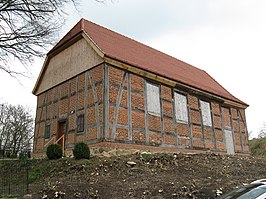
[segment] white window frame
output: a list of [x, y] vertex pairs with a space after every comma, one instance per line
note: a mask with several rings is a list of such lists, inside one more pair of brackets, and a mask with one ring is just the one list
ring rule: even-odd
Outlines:
[[187, 100], [187, 96], [183, 94], [177, 93], [179, 92], [174, 92], [175, 111], [175, 116], [177, 121], [179, 122], [188, 123], [188, 117]]
[[160, 96], [160, 89], [159, 85], [154, 84], [149, 82], [146, 82], [146, 87], [147, 105], [147, 109], [148, 113], [149, 113], [156, 116], [160, 116], [161, 114]]
[[207, 126], [212, 127], [212, 119], [211, 114], [210, 103], [202, 100], [200, 100], [201, 114], [202, 118], [202, 122], [204, 126]]

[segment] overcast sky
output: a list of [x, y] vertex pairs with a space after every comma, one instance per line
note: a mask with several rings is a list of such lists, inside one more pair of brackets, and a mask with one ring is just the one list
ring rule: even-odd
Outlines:
[[[266, 43], [266, 0], [260, 0], [160, 0], [115, 0], [104, 3], [99, 3], [94, 0], [82, 0], [78, 6], [78, 11], [71, 7], [67, 8], [68, 16], [66, 20], [66, 24], [60, 35], [61, 37], [83, 17], [94, 22], [159, 50], [206, 71], [232, 94], [251, 106], [246, 110], [248, 129], [255, 134], [266, 120], [264, 115], [266, 111], [266, 93], [264, 88], [266, 59], [265, 53]], [[35, 112], [36, 98], [31, 92], [42, 66], [43, 60], [37, 60], [35, 64], [31, 67], [33, 76], [31, 79], [21, 79], [22, 86], [16, 80], [1, 72], [0, 75], [0, 100], [15, 104], [29, 105]]]

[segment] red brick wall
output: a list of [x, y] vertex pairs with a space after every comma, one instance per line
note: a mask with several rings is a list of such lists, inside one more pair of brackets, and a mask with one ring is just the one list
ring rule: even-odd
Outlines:
[[215, 148], [220, 151], [226, 151], [225, 145], [224, 134], [222, 128], [223, 128], [222, 121], [221, 108], [219, 104], [220, 103], [212, 102], [211, 103], [211, 107], [213, 123], [213, 138], [215, 142]]
[[[235, 144], [235, 151], [238, 153], [249, 152], [245, 116], [244, 110], [231, 107], [224, 107], [219, 103], [214, 100], [204, 98], [204, 100], [210, 103], [212, 122], [212, 126], [208, 127], [203, 125], [199, 101], [202, 98], [194, 94], [184, 92], [187, 98], [188, 122], [182, 121], [177, 121], [175, 114], [174, 89], [165, 85], [159, 84], [160, 92], [161, 115], [150, 114], [147, 110], [145, 84], [146, 79], [139, 76], [108, 65], [108, 72], [104, 70], [104, 65], [102, 64], [71, 79], [39, 95], [37, 99], [35, 134], [34, 148], [35, 152], [44, 152], [46, 147], [44, 146], [51, 138], [57, 134], [57, 129], [58, 121], [65, 118], [67, 122], [66, 147], [69, 148], [73, 147], [76, 142], [81, 141], [88, 143], [93, 143], [101, 141], [103, 139], [112, 142], [117, 142], [167, 147], [180, 148], [199, 149], [226, 152], [226, 144], [223, 131], [224, 127], [231, 128], [233, 132], [233, 136]], [[80, 114], [85, 114], [85, 125], [84, 132], [77, 132], [77, 116]], [[50, 139], [44, 139], [44, 130], [46, 125], [51, 125]], [[104, 80], [104, 73], [108, 74], [108, 79]], [[105, 85], [109, 93], [104, 93]], [[103, 131], [106, 124], [107, 133]], [[108, 95], [110, 98], [103, 98]], [[107, 108], [107, 116], [105, 114]]]
[[108, 67], [109, 77], [109, 83], [108, 81], [109, 87], [109, 130], [107, 139], [114, 140], [114, 139], [119, 140], [127, 140], [129, 139], [128, 134], [128, 99], [127, 101], [128, 95], [128, 75], [123, 71], [112, 67]]
[[222, 111], [223, 121], [223, 126], [230, 127], [231, 127], [231, 115], [230, 110], [231, 109], [222, 107]]
[[102, 132], [103, 120], [103, 93], [104, 85], [103, 87], [104, 81], [104, 65], [101, 65], [96, 67], [89, 71], [88, 78], [87, 83], [88, 81], [88, 85], [87, 87], [88, 91], [87, 100], [87, 120], [88, 122], [87, 135], [84, 139], [87, 141], [94, 141], [102, 138], [103, 130]]
[[198, 148], [203, 148], [205, 147], [204, 142], [204, 137], [202, 125], [202, 121], [198, 98], [197, 96], [192, 95], [188, 95], [188, 101], [190, 117], [192, 133], [191, 140], [192, 138], [192, 147], [197, 149]]
[[[172, 146], [180, 148], [202, 149], [216, 151], [226, 152], [226, 145], [223, 130], [224, 126], [231, 127], [231, 116], [230, 109], [225, 108], [219, 103], [213, 100], [203, 99], [210, 103], [212, 123], [212, 127], [202, 125], [202, 117], [199, 103], [200, 97], [194, 94], [187, 94], [188, 106], [188, 112], [189, 122], [179, 122], [175, 120], [174, 109], [173, 88], [163, 85], [157, 84], [160, 88], [161, 115], [155, 115], [148, 113], [145, 103], [145, 79], [137, 75], [109, 66], [109, 126], [108, 139], [111, 141], [141, 143], [148, 145], [165, 146]], [[245, 125], [242, 125], [243, 133], [233, 134], [239, 138], [236, 142], [236, 148], [241, 145], [242, 149], [235, 152], [248, 152], [248, 148], [243, 145], [243, 140], [240, 144], [240, 136], [247, 144]], [[238, 111], [236, 108], [233, 113], [233, 120], [236, 116]], [[130, 82], [130, 90], [127, 83]], [[129, 118], [129, 112], [131, 113]]]
[[[46, 148], [45, 144], [49, 142], [53, 137], [56, 138], [58, 121], [63, 119], [67, 121], [66, 147], [73, 147], [75, 143], [82, 141], [90, 143], [102, 138], [103, 128], [103, 90], [104, 66], [100, 65], [73, 78], [37, 96], [37, 104], [35, 127], [34, 152], [44, 152]], [[77, 116], [80, 114], [85, 114], [84, 132], [77, 132]], [[44, 139], [45, 125], [50, 125], [50, 138]]]

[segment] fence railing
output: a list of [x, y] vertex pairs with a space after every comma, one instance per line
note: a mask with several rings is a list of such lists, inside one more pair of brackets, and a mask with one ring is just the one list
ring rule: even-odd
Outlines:
[[29, 173], [29, 167], [28, 160], [26, 159], [22, 160], [16, 159], [3, 159], [1, 160], [0, 161], [0, 198], [5, 197], [21, 197], [26, 194], [29, 193], [29, 177], [28, 179]]
[[61, 147], [62, 145], [62, 153], [65, 154], [65, 135], [64, 134], [56, 140], [55, 141], [55, 137], [53, 137], [43, 146], [45, 147], [52, 143], [54, 144], [58, 144], [62, 139]]
[[[45, 147], [52, 143], [53, 140], [54, 141], [55, 138], [56, 137], [52, 137], [44, 146]], [[53, 141], [53, 144], [55, 143]]]
[[63, 135], [54, 142], [56, 143], [58, 144], [62, 139], [62, 153], [65, 154], [65, 135], [63, 134]]
[[23, 150], [17, 151], [13, 149], [8, 148], [2, 149], [0, 147], [0, 159], [15, 159], [24, 157], [25, 158], [31, 158], [31, 151], [30, 149], [26, 150]]

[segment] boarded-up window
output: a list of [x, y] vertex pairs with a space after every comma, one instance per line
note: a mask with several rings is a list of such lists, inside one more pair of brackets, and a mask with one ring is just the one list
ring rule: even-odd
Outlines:
[[83, 132], [84, 130], [84, 114], [82, 114], [78, 116], [77, 119], [77, 132]]
[[186, 96], [175, 92], [174, 94], [175, 104], [175, 108], [176, 120], [179, 121], [186, 122], [187, 124], [188, 120], [188, 116], [187, 105], [187, 100]]
[[45, 127], [45, 131], [44, 138], [46, 139], [50, 138], [50, 125], [46, 125]]
[[200, 99], [200, 104], [202, 117], [203, 125], [208, 126], [212, 126], [212, 121], [211, 117], [210, 104], [208, 102], [202, 101]]
[[161, 112], [160, 103], [159, 88], [160, 87], [153, 84], [148, 83], [146, 84], [147, 90], [147, 108], [149, 113], [157, 115], [160, 115]]

